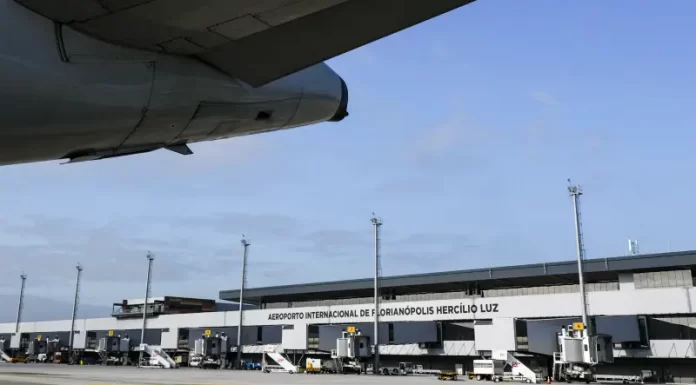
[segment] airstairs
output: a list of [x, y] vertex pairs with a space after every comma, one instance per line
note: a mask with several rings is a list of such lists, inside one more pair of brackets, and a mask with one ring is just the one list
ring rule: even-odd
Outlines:
[[9, 362], [11, 362], [11, 358], [1, 349], [0, 350], [0, 361]]
[[279, 351], [281, 348], [274, 345], [265, 345], [263, 351], [264, 355], [269, 357], [281, 367], [282, 367], [284, 372], [297, 373], [297, 367], [288, 361]]
[[509, 351], [507, 354], [507, 360], [506, 362], [511, 368], [513, 376], [517, 376], [524, 377], [528, 383], [537, 383], [537, 373], [535, 372], [525, 365], [511, 353]]
[[149, 355], [149, 367], [161, 367], [166, 369], [170, 369], [177, 368], [177, 364], [161, 347], [156, 345], [140, 344], [140, 350], [144, 352]]

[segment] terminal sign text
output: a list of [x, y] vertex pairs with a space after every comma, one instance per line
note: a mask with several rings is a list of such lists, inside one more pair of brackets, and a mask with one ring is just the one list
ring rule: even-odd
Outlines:
[[[457, 314], [498, 313], [498, 303], [489, 303], [487, 304], [466, 304], [435, 306], [393, 306], [380, 309], [380, 316], [409, 316]], [[284, 312], [276, 312], [268, 314], [268, 320], [296, 320], [309, 319], [313, 320], [320, 319], [350, 319], [368, 317], [374, 317], [375, 308], [365, 307], [365, 308], [345, 310], [327, 310]]]

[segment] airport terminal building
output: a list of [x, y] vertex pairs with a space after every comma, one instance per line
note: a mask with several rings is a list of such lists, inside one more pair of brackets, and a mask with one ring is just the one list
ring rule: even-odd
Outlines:
[[[383, 361], [408, 361], [436, 369], [449, 368], [458, 363], [470, 368], [472, 360], [492, 351], [507, 350], [533, 361], [531, 365], [546, 366], [558, 347], [557, 333], [561, 328], [579, 320], [581, 310], [576, 261], [550, 263], [386, 277], [381, 279], [379, 350]], [[691, 251], [586, 260], [585, 277], [591, 326], [599, 333], [611, 335], [616, 359], [611, 370], [632, 373], [642, 370], [655, 370], [663, 381], [692, 382], [696, 376], [696, 290], [694, 286], [696, 251]], [[372, 337], [374, 316], [373, 279], [365, 279], [246, 289], [244, 293], [242, 352], [248, 356], [260, 354], [264, 345], [278, 344], [292, 357], [327, 354], [336, 345], [336, 339], [346, 327], [353, 326]], [[236, 336], [240, 312], [211, 303], [195, 303], [195, 299], [160, 297], [146, 304], [149, 320], [144, 342], [158, 345], [175, 355], [190, 352], [193, 341], [206, 331]], [[143, 300], [116, 304], [111, 318], [76, 320], [74, 349], [91, 349], [98, 339], [108, 334], [130, 334], [139, 344]], [[0, 338], [10, 342], [3, 349], [18, 349], [23, 342], [39, 335], [54, 335], [67, 342], [71, 320], [0, 324]], [[220, 300], [239, 301], [239, 290], [222, 290]], [[234, 352], [236, 340], [231, 338]]]

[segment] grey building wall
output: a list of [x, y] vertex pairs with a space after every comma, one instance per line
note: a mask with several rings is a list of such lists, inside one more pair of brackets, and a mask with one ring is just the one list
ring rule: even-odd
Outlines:
[[274, 344], [282, 342], [282, 326], [278, 325], [274, 326], [261, 326], [262, 344]]
[[475, 339], [474, 334], [474, 324], [472, 320], [467, 322], [442, 322], [443, 336], [443, 340], [452, 341], [472, 341]]
[[678, 287], [694, 287], [694, 281], [691, 270], [687, 269], [683, 270], [677, 270], [642, 273], [634, 273], [634, 284], [636, 289], [651, 288]]
[[[243, 326], [242, 331], [242, 343], [245, 345], [268, 344], [278, 344], [282, 342], [282, 326]], [[237, 338], [237, 327], [212, 327], [210, 328], [199, 328], [179, 329], [180, 339], [182, 335], [182, 331], [187, 330], [189, 335], [188, 344], [192, 350], [195, 346], [195, 340], [199, 338], [204, 334], [205, 330], [210, 330], [212, 335], [224, 333], [228, 336], [228, 346], [236, 346]]]
[[[131, 347], [139, 346], [141, 342], [141, 329], [123, 329], [119, 330], [113, 329], [114, 335], [121, 335], [122, 338], [128, 335], [131, 341]], [[98, 347], [98, 343], [100, 339], [108, 336], [109, 330], [99, 330], [95, 331], [91, 331], [87, 332], [87, 349], [95, 349]], [[162, 329], [147, 329], [145, 333], [145, 343], [153, 345], [160, 345], [161, 341]]]
[[438, 330], [436, 322], [409, 322], [407, 323], [392, 323], [392, 330], [388, 332], [389, 338], [390, 336], [389, 343], [396, 344], [402, 344], [428, 342], [438, 342]]
[[[216, 301], [216, 311], [235, 311], [239, 310], [239, 304], [235, 302], [220, 301]], [[244, 304], [243, 309], [245, 310], [249, 310], [256, 309], [259, 307], [258, 306], [250, 304]]]
[[[571, 284], [569, 285], [539, 286], [531, 287], [509, 288], [487, 290], [483, 290], [483, 297], [499, 297], [514, 296], [537, 295], [558, 294], [579, 292], [579, 285], [575, 284]], [[616, 282], [590, 283], [586, 285], [586, 290], [589, 292], [612, 291], [619, 290], [619, 284], [618, 281]]]
[[[579, 285], [574, 285], [569, 285], [539, 286], [531, 287], [511, 288], [484, 290], [481, 291], [481, 295], [473, 295], [465, 291], [457, 291], [442, 293], [425, 293], [405, 295], [397, 295], [388, 300], [382, 300], [384, 304], [396, 302], [419, 301], [454, 299], [479, 298], [484, 297], [497, 297], [554, 294], [579, 292]], [[366, 297], [362, 298], [355, 298], [328, 300], [269, 303], [265, 305], [267, 309], [274, 309], [298, 307], [312, 307], [342, 305], [365, 304], [369, 304], [373, 303], [373, 297]], [[608, 291], [619, 290], [619, 283], [618, 282], [591, 283], [586, 286], [588, 291]]]
[[677, 316], [651, 317], [647, 317], [647, 326], [650, 339], [677, 339], [696, 340], [696, 315], [691, 316]]
[[[426, 342], [434, 342], [438, 340], [438, 334], [437, 322], [416, 322], [386, 323], [380, 324], [380, 344], [402, 344]], [[556, 336], [562, 326], [566, 326], [575, 322], [580, 322], [580, 318], [573, 317], [569, 318], [532, 320], [527, 320], [527, 336], [530, 351], [546, 354], [550, 354], [558, 350]], [[637, 316], [596, 316], [595, 323], [597, 332], [612, 335], [614, 342], [640, 342], [640, 332]], [[663, 326], [650, 338], [659, 339], [686, 339], [690, 335], [696, 336], [696, 317], [684, 319], [677, 317], [673, 319], [663, 317], [652, 322]], [[360, 323], [348, 325], [319, 325], [319, 349], [327, 351], [335, 348], [336, 340], [347, 326], [354, 326], [361, 330], [363, 334], [373, 336], [373, 323]], [[476, 335], [473, 321], [465, 322], [441, 322], [442, 340], [451, 341], [475, 341]], [[684, 331], [689, 325], [693, 326], [691, 335]], [[681, 334], [675, 334], [675, 330], [682, 330]], [[664, 338], [669, 331], [671, 338]]]
[[640, 336], [639, 325], [637, 316], [607, 316], [605, 317], [595, 317], [595, 324], [597, 332], [599, 333], [611, 335], [613, 343], [631, 342], [640, 342]]
[[[581, 318], [571, 318], [548, 319], [536, 320], [526, 320], [526, 333], [529, 352], [551, 355], [558, 350], [557, 333], [560, 332], [561, 327], [565, 327], [575, 322], [581, 322]], [[638, 320], [637, 316], [599, 316], [594, 318], [595, 325], [597, 333], [611, 335], [613, 343], [632, 342], [641, 342], [640, 333]]]
[[[342, 331], [344, 330], [349, 326], [353, 326], [360, 330], [362, 334], [370, 337], [370, 343], [374, 343], [374, 327], [372, 323], [355, 323], [357, 324], [343, 325], [318, 325], [319, 345], [319, 350], [325, 351], [329, 351], [336, 348], [336, 339], [341, 337]], [[379, 325], [380, 343], [384, 344], [388, 343], [388, 337], [389, 327], [387, 323], [382, 323]]]
[[[554, 285], [506, 288], [482, 290], [480, 295], [474, 295], [470, 292], [464, 291], [457, 291], [442, 293], [425, 293], [405, 295], [397, 295], [383, 303], [410, 301], [419, 301], [452, 299], [481, 298], [554, 294], [570, 293], [579, 292], [579, 284], [569, 284], [565, 285]], [[625, 276], [632, 276], [635, 289], [682, 287], [694, 287], [693, 273], [688, 269], [675, 269], [666, 271], [643, 273], [619, 273]], [[265, 304], [266, 308], [271, 309], [294, 307], [307, 307], [360, 304], [371, 304], [374, 300], [370, 297], [355, 298], [328, 300], [269, 303]], [[619, 274], [617, 273], [616, 280], [612, 281], [586, 284], [586, 289], [590, 292], [615, 291], [620, 289]]]
[[[402, 322], [398, 323], [380, 323], [380, 344], [405, 344], [427, 342], [436, 342], [438, 339], [436, 322]], [[329, 351], [336, 348], [336, 339], [341, 337], [342, 331], [349, 326], [355, 326], [364, 335], [370, 336], [371, 343], [373, 342], [374, 330], [374, 325], [371, 323], [359, 323], [347, 325], [321, 325], [318, 327], [319, 333], [319, 349], [325, 351]]]

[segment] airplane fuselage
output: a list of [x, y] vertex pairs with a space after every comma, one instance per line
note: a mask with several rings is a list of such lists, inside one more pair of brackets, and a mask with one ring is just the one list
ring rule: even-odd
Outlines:
[[290, 128], [326, 121], [338, 121], [347, 115], [347, 89], [344, 81], [325, 64], [316, 65], [258, 88], [253, 88], [195, 58], [130, 49], [100, 41], [38, 15], [11, 0], [0, 0], [0, 128], [0, 165], [62, 159], [85, 160], [100, 159], [143, 152], [195, 142], [206, 141]]

